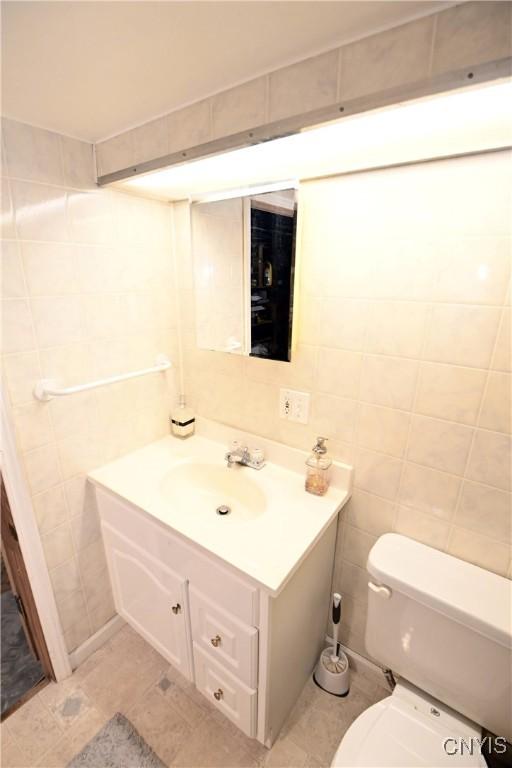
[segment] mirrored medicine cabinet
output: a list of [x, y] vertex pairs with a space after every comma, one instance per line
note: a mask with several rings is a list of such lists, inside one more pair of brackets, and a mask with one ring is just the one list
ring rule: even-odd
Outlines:
[[291, 355], [294, 298], [297, 202], [296, 189], [281, 189], [246, 196], [191, 204], [192, 245], [194, 264], [197, 344], [199, 348], [282, 361], [290, 361]]

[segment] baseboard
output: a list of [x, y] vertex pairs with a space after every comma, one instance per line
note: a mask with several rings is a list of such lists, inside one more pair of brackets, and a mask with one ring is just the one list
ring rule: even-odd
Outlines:
[[91, 655], [103, 645], [124, 626], [125, 622], [123, 618], [117, 614], [111, 619], [93, 635], [77, 648], [69, 654], [69, 660], [73, 671]]

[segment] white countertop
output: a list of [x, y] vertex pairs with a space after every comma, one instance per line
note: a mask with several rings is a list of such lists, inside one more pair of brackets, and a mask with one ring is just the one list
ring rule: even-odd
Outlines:
[[[183, 441], [169, 436], [91, 472], [88, 477], [93, 483], [114, 493], [253, 579], [274, 595], [278, 593], [350, 496], [352, 468], [336, 462], [333, 467], [331, 486], [325, 496], [317, 497], [304, 491], [305, 470], [304, 463], [307, 453], [202, 420], [198, 423], [202, 433]], [[209, 471], [248, 493], [248, 508], [255, 508], [255, 513], [237, 514], [237, 498], [225, 500], [222, 492], [212, 493], [191, 488], [186, 476], [191, 464], [194, 471], [208, 475]], [[267, 462], [260, 471], [238, 465], [228, 469], [224, 457], [233, 437], [264, 448]], [[234, 504], [232, 515], [221, 517], [215, 513], [216, 506], [230, 501]]]

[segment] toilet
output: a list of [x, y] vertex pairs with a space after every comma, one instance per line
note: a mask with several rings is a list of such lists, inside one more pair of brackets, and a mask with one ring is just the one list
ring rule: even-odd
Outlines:
[[371, 550], [368, 559], [368, 607], [365, 640], [366, 650], [379, 664], [392, 670], [398, 681], [391, 695], [365, 710], [346, 731], [332, 762], [334, 767], [387, 766], [394, 768], [420, 766], [487, 766], [478, 743], [482, 741], [482, 727], [512, 742], [512, 699], [511, 694], [512, 660], [512, 582], [502, 577], [400, 535], [390, 533], [380, 537]]

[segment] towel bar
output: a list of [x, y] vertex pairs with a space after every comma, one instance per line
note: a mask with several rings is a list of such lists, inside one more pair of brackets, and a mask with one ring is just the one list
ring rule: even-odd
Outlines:
[[60, 388], [57, 381], [49, 379], [42, 379], [37, 382], [34, 388], [34, 397], [41, 401], [48, 401], [55, 397], [65, 396], [92, 389], [102, 386], [123, 381], [153, 373], [166, 371], [171, 367], [172, 363], [165, 355], [161, 354], [156, 359], [155, 366], [115, 376], [65, 388]]

